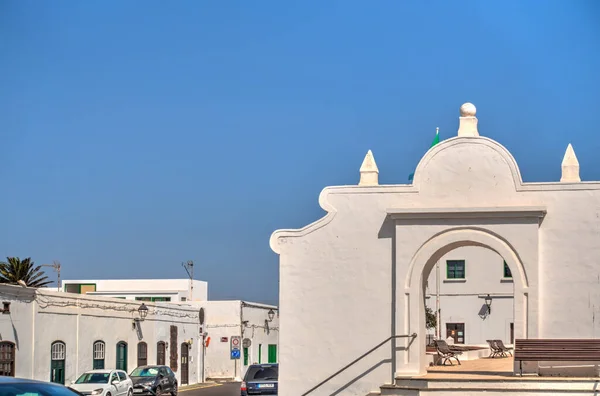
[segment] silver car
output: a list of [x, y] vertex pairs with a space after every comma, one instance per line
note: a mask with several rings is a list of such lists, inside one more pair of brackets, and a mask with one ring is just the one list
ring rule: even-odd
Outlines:
[[72, 383], [69, 387], [86, 396], [132, 396], [133, 392], [133, 384], [131, 379], [123, 370], [91, 370], [81, 375], [77, 380]]

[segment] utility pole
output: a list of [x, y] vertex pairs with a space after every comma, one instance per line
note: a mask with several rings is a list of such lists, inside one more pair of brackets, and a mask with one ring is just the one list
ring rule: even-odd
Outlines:
[[194, 268], [194, 264], [192, 260], [188, 260], [187, 263], [182, 263], [183, 268], [185, 269], [188, 275], [190, 284], [189, 285], [189, 290], [190, 292], [189, 297], [189, 301], [193, 301], [193, 280]]

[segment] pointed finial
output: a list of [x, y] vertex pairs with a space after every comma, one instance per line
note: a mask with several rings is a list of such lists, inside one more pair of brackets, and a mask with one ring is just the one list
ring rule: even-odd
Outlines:
[[561, 167], [562, 167], [562, 171], [561, 182], [579, 182], [581, 181], [579, 173], [580, 169], [579, 163], [573, 148], [571, 144], [569, 144], [564, 155]]
[[360, 178], [359, 185], [369, 186], [378, 185], [378, 177], [379, 171], [377, 166], [373, 155], [371, 150], [368, 150], [360, 168]]
[[459, 128], [458, 132], [458, 136], [479, 136], [477, 128], [476, 107], [471, 103], [464, 103], [460, 108]]

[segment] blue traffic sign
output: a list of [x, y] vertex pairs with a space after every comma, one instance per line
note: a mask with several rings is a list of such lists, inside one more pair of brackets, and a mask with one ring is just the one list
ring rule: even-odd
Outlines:
[[240, 350], [238, 349], [236, 350], [231, 350], [231, 359], [240, 359], [241, 355]]

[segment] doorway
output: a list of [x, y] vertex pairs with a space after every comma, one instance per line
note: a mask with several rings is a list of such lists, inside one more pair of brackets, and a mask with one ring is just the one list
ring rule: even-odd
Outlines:
[[51, 349], [51, 382], [64, 385], [65, 381], [65, 370], [66, 348], [65, 343], [58, 341], [52, 344]]
[[181, 346], [181, 384], [186, 386], [189, 382], [189, 367], [188, 363], [189, 355], [189, 344], [187, 343], [182, 343]]
[[116, 369], [121, 370], [127, 372], [127, 343], [122, 341], [118, 343], [117, 342], [116, 353]]

